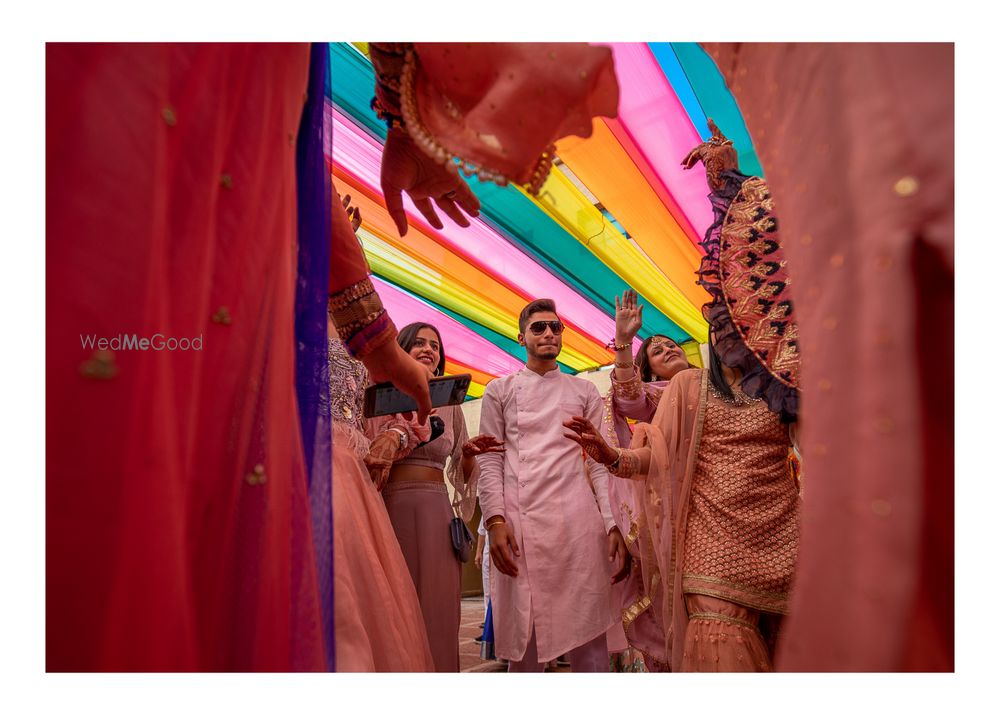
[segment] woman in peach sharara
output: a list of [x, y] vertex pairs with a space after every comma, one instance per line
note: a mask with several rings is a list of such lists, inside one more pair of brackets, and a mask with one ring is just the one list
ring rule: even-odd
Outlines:
[[610, 446], [593, 425], [580, 417], [566, 422], [570, 435], [617, 477], [645, 479], [641, 506], [657, 568], [642, 567], [646, 593], [662, 588], [660, 611], [667, 668], [676, 671], [768, 671], [772, 669], [779, 626], [786, 612], [797, 561], [800, 501], [797, 483], [788, 466], [798, 408], [798, 365], [797, 332], [773, 206], [764, 181], [738, 173], [731, 144], [712, 124], [713, 138], [693, 151], [685, 163], [705, 162], [716, 220], [706, 234], [700, 280], [713, 299], [704, 308], [710, 327], [709, 369], [681, 370], [666, 386], [650, 424], [638, 424], [629, 450]]
[[578, 418], [568, 424], [589, 453], [622, 478], [645, 478], [654, 497], [644, 503], [663, 587], [662, 618], [666, 631], [665, 651], [669, 668], [676, 671], [772, 671], [778, 625], [786, 612], [797, 555], [800, 500], [795, 481], [788, 471], [789, 430], [762, 400], [750, 398], [739, 386], [739, 372], [720, 365], [713, 354], [711, 369], [684, 370], [668, 384], [652, 424], [639, 424], [630, 450], [610, 448], [592, 425]]

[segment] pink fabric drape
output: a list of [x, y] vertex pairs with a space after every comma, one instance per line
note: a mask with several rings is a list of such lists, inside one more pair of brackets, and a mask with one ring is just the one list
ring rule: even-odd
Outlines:
[[777, 662], [778, 669], [869, 671], [954, 669], [954, 345], [954, 49], [952, 44], [706, 44], [739, 103], [769, 181], [782, 226], [789, 273], [795, 282], [796, 310], [803, 352], [801, 445], [807, 481], [799, 569]]
[[429, 645], [427, 632], [416, 590], [381, 495], [377, 491], [360, 457], [349, 444], [361, 437], [336, 424], [333, 442], [333, 497], [335, 536], [335, 621], [337, 668], [338, 672], [429, 672], [435, 669]]
[[636, 425], [631, 449], [650, 448], [650, 464], [645, 480], [645, 493], [642, 502], [643, 512], [662, 582], [658, 586], [652, 583], [653, 574], [643, 571], [644, 587], [647, 593], [661, 588], [660, 621], [666, 633], [665, 654], [670, 669], [678, 669], [682, 661], [687, 618], [682, 587], [682, 569], [687, 518], [687, 510], [704, 415], [701, 407], [706, 399], [707, 370], [684, 370], [672, 379], [663, 394], [652, 422]]
[[[633, 558], [628, 577], [613, 590], [620, 603], [623, 634], [630, 645], [642, 652], [646, 668], [651, 671], [666, 670], [665, 630], [661, 621], [663, 588], [654, 548], [647, 525], [643, 507], [645, 482], [613, 478], [609, 481], [608, 496], [612, 513]], [[632, 436], [627, 417], [642, 422], [651, 422], [662, 392], [669, 383], [665, 381], [641, 383], [639, 395], [631, 399], [626, 398], [617, 387], [612, 376], [612, 388], [604, 399], [605, 410], [602, 434], [609, 444], [626, 448], [631, 446]]]

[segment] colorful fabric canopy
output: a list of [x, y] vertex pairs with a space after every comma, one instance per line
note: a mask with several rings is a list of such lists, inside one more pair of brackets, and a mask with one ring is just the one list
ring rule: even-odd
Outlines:
[[663, 334], [683, 344], [693, 363], [700, 364], [698, 344], [707, 341], [707, 327], [700, 311], [708, 296], [695, 282], [701, 251], [698, 243], [711, 220], [703, 169], [683, 171], [679, 161], [708, 134], [707, 117], [713, 118], [736, 143], [744, 169], [760, 174], [759, 164], [736, 104], [710, 59], [697, 45], [686, 43], [611, 43], [620, 89], [619, 117], [596, 121], [591, 138], [568, 137], [557, 143], [557, 165], [536, 199], [514, 186], [501, 187], [472, 180], [471, 186], [483, 205], [480, 216], [465, 230], [442, 215], [443, 230], [430, 227], [408, 199], [404, 199], [411, 230], [401, 239], [386, 211], [379, 187], [381, 149], [386, 130], [370, 108], [374, 79], [365, 43], [331, 43], [332, 82], [328, 94], [327, 119], [334, 135], [329, 165], [339, 192], [350, 193], [364, 220], [359, 234], [384, 303], [398, 326], [417, 321], [434, 324], [441, 333], [447, 356], [446, 373], [471, 373], [470, 398], [479, 397], [488, 381], [522, 368], [525, 352], [518, 342], [517, 316], [528, 301], [541, 297], [553, 298], [566, 325], [560, 368], [571, 373], [609, 365], [615, 356], [605, 345], [614, 335], [614, 298], [627, 288], [636, 289], [644, 306], [644, 326], [633, 347], [650, 334]]

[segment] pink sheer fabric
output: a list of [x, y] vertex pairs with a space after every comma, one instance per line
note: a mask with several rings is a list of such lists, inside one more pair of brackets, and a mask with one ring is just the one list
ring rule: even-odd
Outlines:
[[[621, 632], [628, 644], [640, 651], [646, 668], [651, 671], [667, 670], [664, 629], [660, 617], [662, 610], [662, 587], [659, 569], [642, 506], [646, 485], [640, 481], [611, 478], [608, 488], [609, 502], [616, 522], [632, 555], [631, 569], [626, 579], [613, 589], [621, 609], [621, 624], [609, 633], [609, 649], [612, 644], [612, 635]], [[637, 378], [626, 382], [617, 381], [612, 373], [612, 386], [604, 400], [605, 409], [602, 433], [609, 445], [627, 448], [631, 446], [632, 434], [627, 418], [643, 422], [650, 422], [668, 381], [644, 383]]]
[[[295, 143], [308, 75], [309, 49], [306, 45], [177, 44], [158, 45], [49, 44], [47, 48], [47, 396], [46, 635], [47, 669], [55, 671], [323, 670], [325, 663], [294, 378], [294, 298], [296, 267]], [[84, 344], [82, 336], [131, 336], [198, 339], [199, 349], [103, 349]]]
[[363, 433], [363, 392], [368, 373], [362, 364], [348, 356], [346, 348], [339, 340], [331, 339], [329, 345], [330, 387], [330, 410], [333, 422], [333, 486], [332, 493], [334, 544], [335, 644], [337, 670], [343, 672], [424, 672], [434, 670], [423, 617], [415, 588], [384, 504], [362, 461], [368, 450], [368, 440]]
[[659, 586], [653, 583], [654, 575], [643, 571], [644, 587], [647, 593], [662, 587], [660, 619], [665, 631], [665, 653], [668, 668], [677, 669], [682, 661], [687, 618], [683, 597], [681, 564], [683, 560], [688, 503], [697, 457], [703, 414], [699, 407], [705, 403], [707, 387], [707, 370], [686, 370], [674, 377], [664, 392], [652, 422], [638, 424], [633, 435], [632, 449], [650, 448], [650, 460], [642, 503], [642, 508], [661, 581]]
[[405, 118], [412, 98], [413, 112], [406, 120], [411, 134], [422, 135], [469, 164], [517, 183], [540, 186], [552, 156], [539, 160], [557, 139], [573, 134], [586, 137], [591, 135], [593, 116], [617, 116], [618, 90], [611, 49], [580, 43], [417, 43], [414, 48], [416, 58], [411, 99], [404, 71], [402, 97]]
[[341, 672], [429, 672], [435, 669], [417, 594], [383, 501], [358, 456], [349, 446], [343, 428], [335, 427], [333, 454], [334, 480], [335, 622], [337, 670]]
[[848, 671], [947, 670], [954, 669], [954, 307], [954, 46], [950, 44], [750, 44], [707, 45], [740, 105], [771, 186], [786, 242], [789, 273], [796, 283], [796, 316], [802, 336], [804, 409], [800, 443], [808, 475], [799, 569], [777, 665], [782, 670], [844, 670]]

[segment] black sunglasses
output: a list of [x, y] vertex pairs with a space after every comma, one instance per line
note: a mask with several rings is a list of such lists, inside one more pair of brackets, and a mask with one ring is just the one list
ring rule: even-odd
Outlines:
[[564, 326], [562, 322], [558, 320], [552, 321], [538, 321], [531, 323], [528, 327], [533, 335], [543, 335], [547, 327], [550, 329], [554, 335], [558, 335], [563, 332]]

